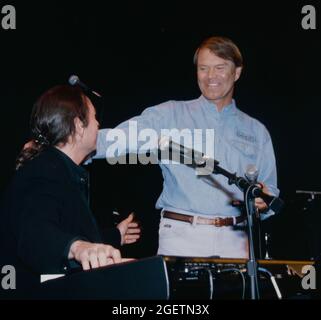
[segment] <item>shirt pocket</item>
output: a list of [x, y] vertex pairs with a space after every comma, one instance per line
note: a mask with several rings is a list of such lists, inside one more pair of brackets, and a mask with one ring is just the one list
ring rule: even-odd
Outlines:
[[237, 140], [230, 140], [230, 143], [232, 147], [238, 151], [244, 156], [247, 158], [254, 160], [256, 160], [258, 155], [258, 147], [254, 144], [243, 141]]

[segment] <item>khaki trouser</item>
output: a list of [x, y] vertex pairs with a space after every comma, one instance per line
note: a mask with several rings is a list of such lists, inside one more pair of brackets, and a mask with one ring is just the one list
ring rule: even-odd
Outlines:
[[161, 255], [182, 256], [189, 257], [203, 257], [218, 256], [224, 258], [248, 258], [248, 240], [246, 232], [242, 230], [236, 230], [233, 226], [221, 227], [216, 227], [212, 225], [192, 225], [192, 224], [162, 217], [161, 219], [159, 231], [159, 243], [158, 254]]

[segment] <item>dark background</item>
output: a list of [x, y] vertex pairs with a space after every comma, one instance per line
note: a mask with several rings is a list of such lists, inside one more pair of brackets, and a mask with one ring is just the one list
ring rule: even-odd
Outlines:
[[[17, 29], [10, 31], [0, 30], [0, 58], [1, 136], [2, 140], [0, 193], [4, 191], [14, 171], [14, 162], [19, 151], [28, 138], [28, 124], [31, 108], [37, 97], [53, 85], [65, 83], [71, 74], [77, 74], [85, 82], [104, 95], [104, 101], [96, 102], [99, 107], [104, 107], [104, 115], [101, 121], [102, 127], [112, 127], [129, 118], [142, 112], [145, 108], [170, 99], [179, 100], [189, 100], [199, 96], [192, 58], [195, 50], [203, 39], [212, 35], [222, 35], [232, 38], [241, 49], [245, 62], [244, 72], [237, 84], [235, 95], [239, 108], [264, 123], [271, 133], [277, 159], [279, 186], [287, 205], [281, 214], [265, 223], [266, 230], [271, 233], [271, 254], [277, 258], [308, 258], [318, 250], [320, 223], [319, 197], [310, 203], [305, 197], [295, 195], [295, 190], [321, 190], [320, 123], [321, 96], [320, 91], [321, 23], [321, 11], [317, 1], [266, 1], [196, 1], [192, 3], [152, 1], [147, 2], [135, 1], [126, 2], [98, 1], [87, 2], [27, 1], [17, 3], [13, 1], [1, 1], [0, 6], [13, 3], [17, 11]], [[141, 257], [155, 254], [157, 247], [159, 213], [153, 207], [162, 188], [161, 170], [156, 166], [129, 165], [110, 166], [103, 159], [95, 162], [89, 168], [91, 179], [91, 205], [101, 224], [111, 223], [111, 212], [117, 210], [125, 217], [130, 211], [135, 211], [143, 226], [143, 237], [139, 243], [124, 250], [124, 255]], [[302, 7], [308, 4], [314, 5], [317, 11], [317, 30], [302, 30]]]

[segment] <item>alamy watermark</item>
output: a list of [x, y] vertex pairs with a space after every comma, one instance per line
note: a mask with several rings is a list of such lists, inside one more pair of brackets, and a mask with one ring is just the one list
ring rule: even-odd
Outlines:
[[301, 271], [304, 275], [301, 281], [302, 288], [305, 290], [311, 290], [309, 289], [315, 290], [316, 288], [316, 270], [314, 266], [310, 265], [304, 265]]
[[14, 6], [10, 5], [4, 5], [1, 9], [1, 14], [0, 18], [1, 22], [1, 26], [3, 30], [15, 30], [16, 28], [16, 10]]
[[[3, 30], [15, 30], [16, 28], [16, 10], [14, 6], [12, 5], [4, 5], [1, 9], [1, 17], [0, 15], [1, 22], [1, 26]], [[308, 30], [310, 29], [314, 30], [317, 28], [316, 25], [316, 10], [314, 6], [312, 5], [306, 5], [302, 7], [301, 13], [304, 15], [301, 21], [301, 25], [304, 30]]]
[[[16, 288], [16, 271], [14, 266], [10, 265], [6, 265], [1, 268], [1, 277], [2, 275], [1, 283], [1, 287], [0, 289], [7, 290], [15, 290]], [[301, 285], [304, 290], [313, 290], [317, 289], [316, 286], [316, 270], [314, 266], [310, 265], [306, 265], [302, 267], [301, 271], [302, 277], [301, 281]]]
[[[214, 168], [214, 129], [180, 129], [174, 128], [157, 131], [151, 128], [146, 128], [138, 130], [138, 125], [137, 121], [129, 121], [127, 128], [108, 129], [105, 137], [106, 147], [106, 159], [108, 163], [112, 165], [117, 164], [157, 164], [161, 162], [163, 164], [183, 164], [195, 167], [197, 175], [207, 175], [212, 173]], [[129, 159], [124, 155], [129, 154]]]
[[306, 5], [302, 7], [301, 13], [304, 15], [301, 22], [301, 25], [304, 30], [310, 30], [310, 29], [314, 30], [317, 28], [316, 23], [316, 10], [314, 6], [310, 5]]
[[1, 273], [3, 276], [1, 282], [1, 288], [4, 290], [15, 290], [16, 288], [16, 271], [14, 266], [10, 265], [6, 265], [1, 268]]

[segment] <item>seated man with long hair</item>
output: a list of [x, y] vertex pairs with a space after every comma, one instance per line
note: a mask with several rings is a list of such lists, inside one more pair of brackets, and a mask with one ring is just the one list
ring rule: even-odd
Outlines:
[[[40, 274], [59, 273], [64, 273], [72, 263], [80, 265], [85, 270], [122, 262], [120, 251], [107, 243], [105, 236], [99, 229], [89, 207], [86, 190], [87, 184], [87, 172], [80, 165], [87, 156], [95, 150], [97, 134], [99, 125], [95, 117], [95, 109], [90, 100], [79, 88], [68, 86], [57, 86], [44, 93], [38, 100], [33, 109], [31, 117], [31, 130], [34, 141], [30, 146], [22, 151], [17, 160], [17, 171], [6, 193], [2, 203], [0, 217], [1, 221], [0, 230], [1, 265], [11, 265], [15, 267], [17, 278], [16, 287], [18, 293], [22, 293], [21, 297], [25, 297], [24, 293], [28, 293], [30, 289], [39, 286]], [[139, 238], [139, 229], [132, 220], [132, 216], [120, 223], [118, 234], [118, 241], [122, 243], [133, 243]], [[133, 231], [128, 236], [127, 231], [131, 226]]]

